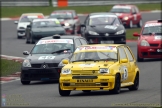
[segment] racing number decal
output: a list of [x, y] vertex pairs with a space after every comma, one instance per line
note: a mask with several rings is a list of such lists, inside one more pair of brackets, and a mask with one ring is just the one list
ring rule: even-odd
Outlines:
[[128, 72], [127, 67], [123, 67], [124, 75], [124, 79], [125, 81], [128, 77]]
[[56, 57], [54, 56], [41, 56], [37, 59], [39, 60], [50, 59], [54, 59]]
[[134, 20], [137, 20], [137, 15], [132, 15], [134, 16]]

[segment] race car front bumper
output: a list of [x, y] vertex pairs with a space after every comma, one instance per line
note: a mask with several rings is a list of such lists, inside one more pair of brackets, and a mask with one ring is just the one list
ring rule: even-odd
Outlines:
[[101, 34], [103, 35], [96, 35], [98, 36], [91, 35], [87, 35], [85, 36], [89, 43], [96, 44], [104, 43], [107, 44], [105, 43], [116, 44], [121, 44], [126, 43], [126, 36], [124, 35], [113, 35], [105, 36], [105, 34]]
[[143, 46], [138, 47], [138, 54], [140, 58], [162, 58], [162, 43], [160, 47], [160, 45], [157, 47]]
[[21, 80], [24, 81], [38, 81], [43, 80], [41, 81], [48, 80], [46, 81], [51, 80], [59, 80], [61, 69], [62, 68], [51, 68], [43, 69], [39, 68], [41, 69], [37, 68], [22, 68], [21, 71]]
[[17, 30], [17, 36], [22, 37], [26, 36], [25, 35], [25, 30]]
[[[98, 78], [96, 79], [75, 79], [72, 77], [60, 77], [59, 84], [60, 82], [60, 88], [63, 90], [110, 90], [114, 88], [115, 80], [115, 76], [106, 76], [108, 77], [102, 76], [98, 76]], [[93, 75], [92, 77], [94, 77]]]

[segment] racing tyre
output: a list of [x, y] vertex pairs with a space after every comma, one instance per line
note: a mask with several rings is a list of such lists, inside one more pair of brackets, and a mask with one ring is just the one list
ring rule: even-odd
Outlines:
[[59, 94], [62, 96], [69, 96], [71, 92], [70, 90], [61, 90], [60, 85], [59, 83], [58, 87], [59, 85]]
[[139, 57], [138, 53], [137, 56], [137, 61], [139, 62], [141, 62], [145, 59]]
[[143, 23], [142, 24], [142, 20], [141, 18], [137, 25], [138, 28], [141, 28]]
[[133, 85], [128, 88], [130, 91], [137, 90], [138, 90], [139, 86], [139, 73], [138, 71], [134, 80], [134, 85]]
[[24, 85], [26, 85], [30, 84], [30, 81], [22, 81], [21, 79], [21, 83]]
[[85, 93], [88, 93], [92, 91], [90, 90], [81, 90]]
[[17, 39], [21, 39], [22, 37], [21, 36], [17, 36]]
[[114, 89], [108, 91], [111, 93], [115, 94], [119, 94], [120, 92], [121, 85], [121, 81], [120, 74], [116, 74], [115, 78], [115, 82]]
[[133, 28], [133, 22], [131, 20], [128, 26], [128, 28]]

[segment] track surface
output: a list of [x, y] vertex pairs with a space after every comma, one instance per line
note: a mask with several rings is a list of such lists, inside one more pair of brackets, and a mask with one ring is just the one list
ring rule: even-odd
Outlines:
[[[25, 103], [29, 103], [31, 107], [32, 106], [50, 106], [57, 107], [61, 106], [70, 107], [70, 106], [77, 107], [82, 107], [80, 106], [87, 107], [93, 106], [98, 107], [108, 107], [114, 104], [120, 103], [122, 104], [131, 103], [135, 103], [139, 105], [146, 103], [150, 104], [154, 104], [154, 103], [158, 104], [161, 103], [160, 95], [161, 93], [161, 76], [161, 61], [152, 59], [150, 60], [145, 60], [145, 62], [138, 63], [138, 65], [141, 71], [140, 76], [140, 83], [139, 90], [137, 91], [130, 91], [127, 89], [123, 89], [120, 94], [116, 95], [109, 94], [108, 92], [104, 91], [95, 91], [89, 94], [83, 93], [81, 92], [83, 91], [72, 91], [71, 96], [67, 97], [60, 97], [59, 93], [58, 92], [58, 84], [56, 83], [34, 82], [31, 83], [31, 85], [21, 85], [20, 81], [16, 81], [2, 84], [1, 86], [2, 91], [1, 92], [7, 96], [12, 95], [20, 95], [24, 102], [13, 102], [16, 104]], [[16, 37], [16, 25], [14, 25], [14, 21], [2, 21], [2, 54], [6, 55], [15, 56], [26, 57], [21, 53], [25, 50], [26, 50], [30, 51], [33, 45], [27, 45], [25, 44], [25, 40], [23, 39], [18, 40]], [[149, 20], [153, 20], [160, 19], [161, 16], [160, 13], [145, 13], [144, 15], [143, 13], [143, 18], [144, 22]], [[128, 44], [132, 50], [136, 58], [136, 52], [137, 48], [136, 46], [136, 42], [130, 42], [132, 43], [128, 43]], [[80, 17], [82, 21], [82, 23], [85, 17]], [[21, 99], [15, 97], [15, 99]], [[6, 99], [10, 99], [12, 98], [8, 98]], [[10, 102], [8, 101], [8, 103], [12, 103]]]

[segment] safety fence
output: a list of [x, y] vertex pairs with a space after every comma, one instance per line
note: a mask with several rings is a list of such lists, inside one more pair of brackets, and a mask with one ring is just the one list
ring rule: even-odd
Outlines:
[[108, 5], [123, 4], [135, 4], [150, 3], [161, 3], [162, 1], [162, 0], [1, 0], [1, 6], [50, 6], [51, 3], [53, 7], [59, 7], [74, 6], [85, 6], [100, 5]]
[[50, 6], [50, 4], [49, 0], [1, 0], [1, 6]]

